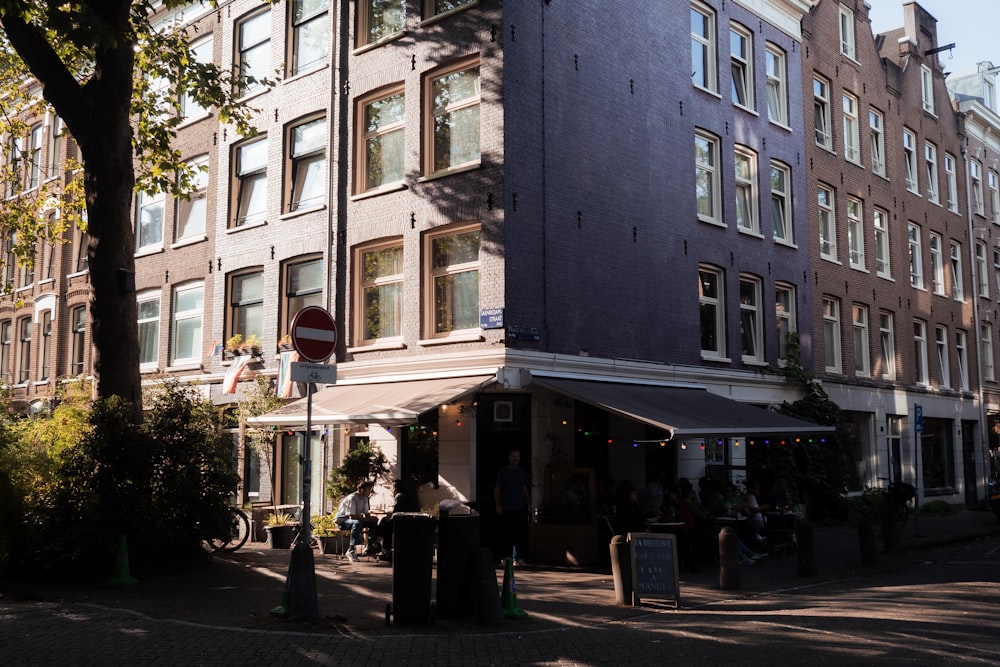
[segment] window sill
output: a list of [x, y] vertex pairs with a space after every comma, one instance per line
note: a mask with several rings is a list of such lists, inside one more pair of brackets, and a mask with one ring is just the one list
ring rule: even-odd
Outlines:
[[877, 273], [877, 277], [891, 282], [895, 282], [895, 279], [890, 275], [885, 274], [881, 273]]
[[744, 365], [749, 366], [764, 368], [768, 367], [768, 363], [757, 358], [751, 358], [743, 357], [742, 361]]
[[833, 149], [832, 145], [827, 145], [816, 142], [816, 147], [828, 153], [832, 156], [836, 157], [839, 154]]
[[279, 220], [286, 220], [294, 218], [327, 209], [326, 203], [322, 204], [294, 210], [283, 214], [279, 216]]
[[775, 244], [787, 247], [791, 249], [798, 249], [798, 245], [792, 241], [784, 240], [786, 239], [775, 238], [774, 240]]
[[357, 56], [375, 49], [400, 38], [406, 35], [407, 31], [404, 30], [399, 32], [388, 35], [376, 41], [357, 46], [352, 52], [352, 56]]
[[716, 90], [711, 89], [692, 83], [693, 87], [697, 90], [719, 99], [721, 100], [722, 98], [721, 94]]
[[84, 277], [89, 276], [89, 270], [86, 269], [84, 270], [70, 273], [65, 276], [69, 279], [71, 278]]
[[170, 245], [171, 249], [175, 249], [184, 247], [207, 241], [208, 239], [207, 235], [198, 236], [194, 236], [179, 240]]
[[154, 247], [144, 248], [137, 251], [134, 256], [138, 258], [160, 254], [165, 251], [162, 245], [158, 247]]
[[711, 219], [702, 217], [698, 217], [699, 222], [700, 222], [725, 229], [728, 227], [723, 221], [716, 219]]
[[203, 370], [201, 364], [197, 362], [190, 362], [188, 363], [181, 363], [176, 365], [168, 366], [165, 372], [195, 371]]
[[740, 234], [751, 237], [763, 240], [764, 236], [758, 231], [754, 229], [739, 228], [738, 230]]
[[258, 222], [247, 224], [239, 225], [241, 226], [228, 227], [224, 232], [228, 234], [240, 232], [245, 230], [252, 229], [265, 226], [268, 224], [266, 219]]
[[350, 201], [358, 201], [378, 196], [389, 193], [408, 189], [408, 186], [403, 181], [399, 181], [392, 184], [371, 189], [364, 192], [355, 194], [350, 197]]
[[161, 372], [158, 366], [153, 365], [151, 366], [140, 366], [140, 374], [156, 374]]
[[833, 256], [821, 255], [820, 258], [824, 261], [839, 265], [842, 265], [842, 262], [837, 259]]
[[469, 9], [478, 5], [478, 0], [474, 0], [470, 3], [445, 12], [440, 13], [428, 18], [421, 20], [420, 27], [423, 27], [434, 23], [447, 17]]
[[755, 116], [759, 117], [759, 113], [754, 109], [740, 104], [733, 101], [733, 105], [735, 108]]
[[455, 343], [476, 342], [480, 342], [485, 339], [478, 330], [454, 333], [439, 338], [427, 339], [422, 339], [418, 341], [418, 345], [423, 346], [431, 346]]
[[365, 345], [347, 348], [347, 352], [352, 354], [357, 353], [371, 352], [389, 350], [399, 350], [408, 348], [402, 340], [384, 339]]
[[727, 357], [713, 355], [707, 354], [703, 352], [701, 355], [701, 359], [704, 361], [722, 363], [731, 363], [731, 359]]
[[790, 133], [794, 130], [784, 122], [769, 119], [770, 124], [782, 130], [786, 131]]
[[205, 120], [212, 118], [214, 114], [208, 112], [195, 116], [185, 118], [177, 127], [178, 130], [187, 128]]
[[281, 85], [284, 86], [308, 77], [326, 69], [330, 66], [328, 61], [318, 62], [308, 66], [308, 68], [290, 75], [281, 81]]
[[477, 161], [473, 163], [445, 170], [428, 175], [419, 177], [417, 181], [421, 183], [431, 181], [457, 174], [478, 170], [481, 166], [481, 161]]
[[850, 268], [855, 271], [861, 272], [864, 273], [870, 273], [870, 269], [869, 271], [865, 266], [861, 265], [859, 265], [851, 264]]

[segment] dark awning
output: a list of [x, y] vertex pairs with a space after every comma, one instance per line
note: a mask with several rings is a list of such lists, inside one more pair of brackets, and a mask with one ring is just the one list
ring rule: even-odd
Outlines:
[[533, 377], [534, 384], [618, 414], [670, 431], [676, 436], [746, 436], [760, 434], [787, 434], [833, 432], [833, 428], [807, 422], [711, 393], [705, 389], [684, 387], [542, 377]]
[[[420, 414], [474, 391], [495, 380], [495, 375], [478, 375], [474, 376], [362, 384], [346, 384], [327, 387], [312, 395], [312, 423], [317, 424], [354, 423], [405, 424], [416, 422]], [[247, 421], [253, 425], [301, 426], [306, 425], [307, 398], [303, 398]]]

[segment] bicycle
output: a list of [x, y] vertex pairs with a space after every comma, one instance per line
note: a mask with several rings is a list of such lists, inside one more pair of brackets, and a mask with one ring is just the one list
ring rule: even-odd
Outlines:
[[898, 532], [902, 531], [911, 513], [910, 503], [916, 496], [916, 489], [914, 485], [899, 481], [892, 481], [882, 491], [887, 503], [892, 510], [895, 518], [896, 528]]
[[216, 537], [210, 538], [205, 541], [211, 551], [233, 552], [241, 548], [247, 541], [250, 535], [250, 520], [246, 513], [238, 507], [229, 507], [228, 531], [224, 537]]

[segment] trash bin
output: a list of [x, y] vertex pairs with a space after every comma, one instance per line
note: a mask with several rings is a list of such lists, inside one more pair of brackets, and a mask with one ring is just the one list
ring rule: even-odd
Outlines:
[[480, 544], [480, 515], [473, 510], [469, 513], [457, 514], [446, 509], [441, 509], [438, 530], [437, 569], [437, 585], [436, 594], [437, 614], [442, 618], [453, 618], [471, 615], [474, 610], [474, 588], [470, 583], [473, 559]]
[[397, 623], [410, 621], [423, 622], [434, 622], [436, 614], [434, 605], [431, 600], [431, 587], [435, 525], [434, 519], [429, 514], [417, 513], [394, 513], [392, 517], [393, 539], [392, 580], [392, 602], [387, 605], [385, 619], [388, 625], [391, 615]]

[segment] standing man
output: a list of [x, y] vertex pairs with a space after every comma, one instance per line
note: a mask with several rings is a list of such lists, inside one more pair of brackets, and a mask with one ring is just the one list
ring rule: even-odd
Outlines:
[[501, 530], [500, 552], [503, 558], [510, 556], [516, 559], [515, 565], [527, 564], [524, 559], [530, 502], [527, 471], [520, 466], [520, 451], [516, 448], [509, 450], [508, 465], [499, 471], [494, 493], [497, 514], [500, 518]]

